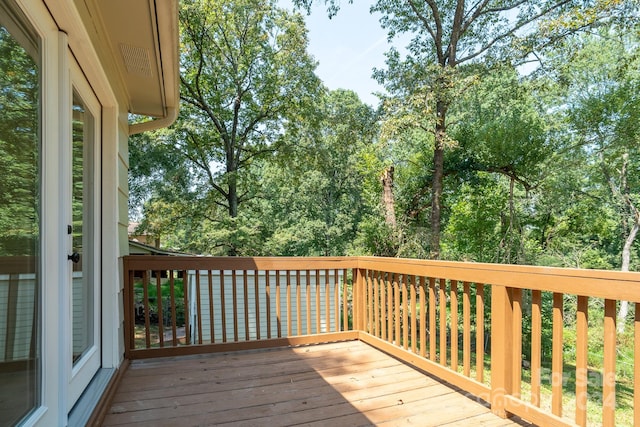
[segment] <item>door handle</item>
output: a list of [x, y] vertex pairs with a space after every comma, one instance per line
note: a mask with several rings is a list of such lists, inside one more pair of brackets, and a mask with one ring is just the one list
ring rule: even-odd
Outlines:
[[72, 262], [77, 264], [80, 260], [80, 255], [78, 252], [74, 252], [70, 255], [68, 255], [68, 260], [71, 260]]

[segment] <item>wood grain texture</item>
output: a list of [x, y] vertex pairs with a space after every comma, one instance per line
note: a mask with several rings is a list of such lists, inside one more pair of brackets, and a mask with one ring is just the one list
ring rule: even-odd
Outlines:
[[472, 423], [496, 426], [526, 425], [518, 420], [497, 418], [483, 405], [466, 397], [455, 389], [359, 341], [352, 341], [314, 346], [147, 360], [133, 362], [125, 374], [114, 396], [103, 426], [193, 426], [212, 425], [279, 426], [301, 424], [312, 426], [395, 425], [460, 425]]

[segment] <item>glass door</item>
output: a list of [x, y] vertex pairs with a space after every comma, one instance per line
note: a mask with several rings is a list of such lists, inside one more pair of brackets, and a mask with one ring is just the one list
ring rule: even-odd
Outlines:
[[70, 329], [71, 342], [67, 361], [71, 366], [69, 410], [73, 406], [100, 366], [100, 301], [99, 254], [100, 243], [98, 230], [99, 224], [99, 158], [95, 157], [100, 150], [100, 105], [77, 65], [73, 63], [72, 70], [71, 153], [71, 181], [70, 204], [71, 220], [67, 227], [70, 240], [69, 264], [71, 268], [70, 291], [70, 306], [71, 310]]
[[0, 427], [18, 424], [40, 405], [42, 370], [40, 336], [42, 276], [40, 272], [41, 246], [41, 88], [41, 51], [39, 38], [12, 2], [0, 0]]

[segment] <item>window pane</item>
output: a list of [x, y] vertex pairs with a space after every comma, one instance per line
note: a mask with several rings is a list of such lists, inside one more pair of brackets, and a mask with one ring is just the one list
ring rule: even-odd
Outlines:
[[39, 404], [40, 392], [40, 357], [39, 338], [40, 306], [39, 302], [40, 284], [39, 265], [40, 241], [40, 72], [38, 48], [34, 38], [24, 27], [25, 20], [16, 13], [16, 8], [9, 5], [7, 0], [0, 0], [0, 360], [0, 426], [13, 425], [22, 419]]
[[92, 178], [94, 169], [92, 161], [94, 141], [94, 118], [77, 92], [74, 88], [73, 97], [73, 145], [72, 168], [73, 172], [72, 195], [73, 235], [73, 251], [80, 255], [79, 261], [73, 265], [73, 285], [72, 289], [73, 313], [72, 333], [73, 337], [73, 363], [80, 361], [82, 357], [94, 344], [93, 335], [94, 324], [93, 297], [93, 268], [92, 263], [93, 255], [91, 242], [94, 241], [92, 221], [93, 205]]

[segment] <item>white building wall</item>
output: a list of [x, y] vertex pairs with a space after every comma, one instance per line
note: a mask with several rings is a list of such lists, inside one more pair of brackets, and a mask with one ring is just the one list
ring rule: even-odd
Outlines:
[[[336, 300], [340, 308], [340, 284], [343, 280], [341, 270], [336, 279], [334, 270], [329, 271], [329, 282], [327, 295], [327, 276], [324, 270], [319, 271], [318, 276], [315, 270], [309, 272], [309, 281], [305, 270], [298, 277], [294, 271], [290, 276], [288, 287], [286, 272], [280, 272], [279, 283], [280, 318], [277, 317], [278, 288], [275, 271], [269, 272], [269, 321], [267, 315], [267, 277], [265, 271], [258, 271], [258, 291], [256, 299], [255, 271], [247, 272], [246, 279], [242, 272], [238, 272], [235, 279], [236, 297], [236, 315], [234, 323], [234, 284], [232, 271], [224, 271], [224, 299], [222, 295], [221, 277], [220, 272], [213, 272], [210, 281], [208, 271], [200, 271], [200, 285], [197, 285], [195, 272], [190, 272], [188, 277], [190, 329], [192, 342], [199, 343], [197, 290], [200, 290], [200, 311], [203, 343], [222, 342], [226, 331], [226, 342], [236, 341], [234, 324], [237, 323], [237, 341], [254, 340], [258, 338], [258, 330], [261, 339], [272, 338], [278, 337], [278, 323], [280, 323], [280, 337], [288, 337], [288, 323], [291, 322], [291, 336], [331, 332], [336, 332]], [[287, 311], [287, 297], [289, 293], [291, 303]], [[329, 300], [329, 313], [326, 309], [327, 296]], [[212, 296], [212, 305], [209, 304], [210, 288]], [[225, 324], [223, 329], [223, 304], [225, 316]], [[307, 316], [307, 300], [309, 300], [309, 316]], [[245, 288], [247, 296], [247, 305], [245, 308]], [[319, 307], [315, 304], [319, 296]], [[321, 323], [318, 330], [318, 317]], [[248, 318], [248, 323], [245, 319], [245, 312]], [[298, 300], [298, 287], [300, 296]]]

